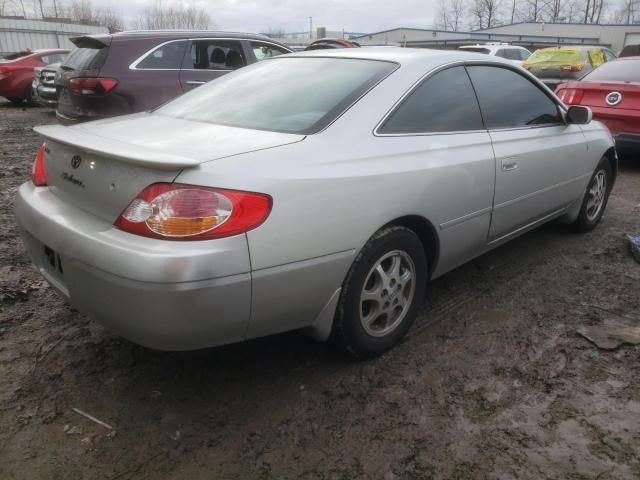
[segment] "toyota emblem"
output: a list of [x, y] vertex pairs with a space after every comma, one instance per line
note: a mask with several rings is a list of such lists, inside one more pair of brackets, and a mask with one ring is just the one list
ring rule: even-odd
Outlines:
[[80, 165], [82, 161], [82, 158], [78, 155], [76, 155], [72, 157], [71, 162], [71, 166], [73, 169], [77, 169]]
[[619, 92], [613, 91], [615, 92], [611, 92], [606, 96], [605, 100], [608, 105], [613, 106], [614, 106], [620, 103], [622, 99], [622, 94]]

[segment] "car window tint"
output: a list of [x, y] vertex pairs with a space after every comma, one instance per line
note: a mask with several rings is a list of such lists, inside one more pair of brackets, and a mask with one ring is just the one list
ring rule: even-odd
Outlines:
[[614, 53], [610, 51], [605, 49], [604, 52], [606, 61], [608, 62], [613, 60], [617, 58]]
[[531, 56], [531, 52], [527, 51], [529, 50], [522, 49], [518, 49], [518, 50], [520, 53], [520, 60], [526, 60]]
[[500, 50], [505, 53], [503, 54], [504, 58], [512, 60], [521, 60], [520, 50], [518, 49], [503, 49], [505, 50]]
[[308, 134], [316, 133], [333, 121], [371, 88], [397, 68], [393, 62], [339, 58], [307, 57], [291, 57], [287, 56], [257, 63], [216, 79], [175, 99], [156, 110], [155, 113], [195, 121], [246, 128], [293, 133]]
[[495, 53], [495, 57], [496, 56], [503, 58], [509, 58], [506, 55], [506, 50], [504, 49], [500, 49]]
[[64, 61], [63, 66], [64, 70], [77, 70], [75, 71], [100, 69], [104, 64], [108, 55], [109, 47], [102, 47], [100, 48], [77, 48], [71, 51]]
[[184, 68], [191, 69], [226, 70], [233, 70], [241, 67], [247, 64], [240, 42], [235, 41], [215, 40], [199, 40], [192, 42], [190, 55], [188, 55], [188, 61]]
[[147, 55], [144, 59], [137, 64], [137, 69], [179, 69], [182, 63], [187, 42], [181, 41], [179, 42], [171, 42], [160, 46]]
[[50, 55], [45, 55], [41, 57], [40, 57], [42, 62], [48, 65], [51, 64], [60, 62], [64, 59], [66, 55], [64, 54], [48, 54]]
[[260, 42], [256, 42], [252, 41], [250, 44], [257, 61], [263, 60], [284, 54], [291, 53], [283, 48], [278, 47], [274, 45]]
[[485, 66], [472, 66], [467, 68], [477, 94], [483, 117], [488, 128], [509, 128], [560, 123], [561, 120], [557, 106], [545, 93], [528, 79], [512, 70], [505, 68]]
[[379, 130], [380, 133], [394, 134], [403, 133], [420, 133], [477, 130], [484, 129], [476, 98], [470, 81], [464, 67], [453, 67], [440, 72], [422, 82], [400, 105], [385, 122]]

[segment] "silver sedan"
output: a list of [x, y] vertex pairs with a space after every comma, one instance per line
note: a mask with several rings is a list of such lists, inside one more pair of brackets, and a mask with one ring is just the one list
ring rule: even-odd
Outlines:
[[266, 60], [223, 77], [182, 96], [154, 111], [68, 127], [50, 126], [36, 128], [46, 141], [37, 155], [32, 180], [20, 187], [14, 208], [24, 241], [40, 273], [78, 309], [129, 339], [149, 347], [174, 350], [204, 348], [300, 328], [357, 356], [377, 355], [397, 343], [411, 326], [423, 299], [427, 282], [539, 225], [557, 218], [582, 232], [594, 228], [601, 219], [618, 169], [612, 137], [584, 106], [567, 108], [531, 74], [505, 61], [473, 53], [387, 48], [305, 52]]

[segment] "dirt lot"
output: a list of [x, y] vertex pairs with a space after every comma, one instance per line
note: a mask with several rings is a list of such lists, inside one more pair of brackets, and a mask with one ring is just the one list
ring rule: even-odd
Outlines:
[[[625, 345], [609, 351], [600, 349], [576, 333], [579, 328], [615, 320], [637, 325], [640, 320], [640, 265], [632, 260], [624, 234], [640, 234], [640, 161], [626, 160], [602, 225], [589, 235], [575, 235], [554, 224], [533, 232], [433, 282], [427, 301], [410, 336], [398, 348], [378, 359], [357, 363], [296, 333], [226, 347], [188, 353], [157, 353], [120, 339], [66, 305], [33, 269], [15, 229], [11, 205], [17, 186], [28, 178], [39, 141], [31, 127], [55, 120], [45, 109], [22, 109], [0, 101], [0, 479], [173, 479], [196, 478], [223, 479], [301, 478], [306, 479], [543, 479], [640, 479], [640, 346]], [[72, 411], [75, 406], [114, 427], [110, 431]]]

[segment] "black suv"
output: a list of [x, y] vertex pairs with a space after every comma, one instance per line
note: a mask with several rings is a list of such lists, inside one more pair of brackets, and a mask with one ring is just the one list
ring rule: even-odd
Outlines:
[[77, 37], [70, 40], [78, 47], [71, 52], [58, 71], [55, 82], [58, 99], [57, 117], [62, 124], [90, 120], [149, 110], [191, 89], [243, 66], [271, 57], [292, 52], [289, 47], [262, 35], [207, 31], [136, 31], [110, 34]]

